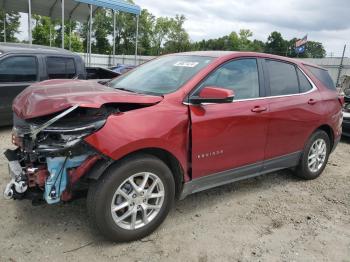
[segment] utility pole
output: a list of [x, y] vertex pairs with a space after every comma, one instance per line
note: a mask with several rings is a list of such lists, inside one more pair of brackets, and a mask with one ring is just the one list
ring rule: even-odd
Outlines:
[[6, 44], [6, 22], [7, 14], [5, 10], [3, 25], [4, 27], [4, 41]]
[[343, 51], [340, 64], [339, 66], [337, 79], [336, 83], [336, 87], [338, 87], [339, 82], [341, 73], [343, 67], [343, 63], [346, 47], [346, 45], [344, 45]]

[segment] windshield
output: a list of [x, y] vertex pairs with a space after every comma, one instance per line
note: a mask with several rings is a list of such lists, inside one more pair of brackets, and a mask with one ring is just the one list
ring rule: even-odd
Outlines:
[[109, 87], [127, 90], [135, 92], [144, 93], [157, 94], [161, 95], [173, 92], [180, 88], [183, 85], [197, 73], [211, 62], [214, 58], [200, 56], [178, 55], [173, 55], [169, 56], [164, 56], [146, 63], [132, 71], [110, 82]]

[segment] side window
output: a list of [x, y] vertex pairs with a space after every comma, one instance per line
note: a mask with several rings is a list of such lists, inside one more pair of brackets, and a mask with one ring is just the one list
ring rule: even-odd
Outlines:
[[47, 66], [48, 78], [51, 79], [69, 79], [73, 78], [76, 74], [75, 64], [73, 58], [57, 57], [47, 57]]
[[304, 74], [298, 69], [297, 70], [300, 86], [300, 92], [303, 93], [308, 91], [312, 89], [313, 88], [311, 84]]
[[295, 66], [287, 63], [271, 60], [266, 60], [266, 64], [269, 76], [270, 82], [270, 86], [271, 96], [287, 95], [292, 94], [299, 94], [299, 86]]
[[36, 57], [30, 56], [12, 56], [4, 59], [0, 61], [0, 82], [32, 82], [37, 80], [37, 62]]
[[235, 94], [235, 99], [243, 99], [254, 98], [259, 97], [259, 83], [257, 63], [256, 59], [252, 58], [244, 59], [236, 60], [226, 63], [209, 75], [209, 77], [200, 85], [200, 89], [207, 86], [214, 86], [233, 90]]

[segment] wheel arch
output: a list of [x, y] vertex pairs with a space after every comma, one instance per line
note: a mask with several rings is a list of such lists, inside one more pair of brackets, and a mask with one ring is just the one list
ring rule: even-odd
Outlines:
[[326, 124], [319, 126], [314, 132], [317, 130], [322, 130], [326, 132], [330, 140], [330, 144], [331, 146], [330, 151], [334, 150], [333, 149], [334, 143], [334, 132], [331, 126]]
[[151, 155], [161, 160], [168, 166], [172, 173], [174, 178], [175, 184], [175, 189], [176, 197], [178, 198], [180, 194], [182, 189], [183, 183], [189, 179], [182, 166], [179, 160], [171, 153], [165, 149], [159, 148], [153, 147], [155, 148], [143, 148], [129, 153], [116, 160], [110, 160], [108, 161], [104, 160], [96, 164], [88, 174], [88, 178], [94, 180], [98, 180], [105, 172], [110, 166], [117, 162], [135, 155], [139, 155], [144, 154]]
[[162, 161], [168, 166], [172, 173], [174, 178], [175, 184], [175, 194], [177, 198], [180, 195], [184, 181], [186, 181], [186, 175], [182, 166], [180, 162], [173, 154], [168, 151], [164, 149], [158, 148], [144, 148], [130, 153], [126, 156], [124, 157], [127, 157], [131, 155], [140, 154], [140, 153], [152, 155], [158, 158]]

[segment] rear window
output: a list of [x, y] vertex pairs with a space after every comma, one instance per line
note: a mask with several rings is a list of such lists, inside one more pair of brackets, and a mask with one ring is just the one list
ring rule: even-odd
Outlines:
[[51, 79], [70, 79], [76, 76], [76, 72], [74, 60], [73, 58], [57, 57], [48, 57], [47, 60], [47, 66], [48, 78]]
[[328, 88], [334, 90], [336, 90], [334, 83], [328, 72], [328, 71], [323, 69], [310, 66], [305, 65], [318, 80], [319, 80]]

